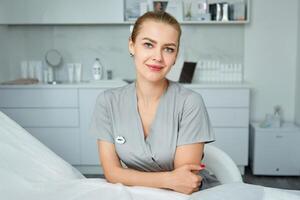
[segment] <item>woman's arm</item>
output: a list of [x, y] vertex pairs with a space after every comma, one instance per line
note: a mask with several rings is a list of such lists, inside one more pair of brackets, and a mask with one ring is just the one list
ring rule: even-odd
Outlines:
[[98, 146], [99, 154], [105, 176], [108, 182], [115, 183], [121, 183], [125, 185], [132, 186], [142, 186], [158, 188], [170, 189], [187, 194], [191, 193], [200, 185], [201, 181], [200, 177], [191, 172], [201, 170], [200, 165], [195, 165], [189, 164], [180, 166], [175, 170], [168, 172], [143, 172], [136, 170], [124, 168], [121, 165], [119, 158], [116, 153], [114, 144], [107, 142], [98, 140]]
[[197, 143], [193, 144], [183, 145], [177, 147], [176, 149], [174, 163], [174, 167], [175, 169], [181, 167], [182, 165], [191, 164], [200, 165], [203, 153], [204, 147], [204, 143]]
[[[200, 166], [204, 148], [204, 143], [194, 143], [196, 144], [191, 144], [179, 146], [176, 149], [174, 162], [174, 166], [175, 170], [178, 169], [179, 169], [183, 166], [188, 165], [195, 165]], [[198, 174], [200, 170], [194, 170], [192, 171], [200, 180], [200, 185], [202, 181], [202, 177], [198, 175]], [[192, 192], [198, 191], [199, 189], [199, 187], [195, 187]]]

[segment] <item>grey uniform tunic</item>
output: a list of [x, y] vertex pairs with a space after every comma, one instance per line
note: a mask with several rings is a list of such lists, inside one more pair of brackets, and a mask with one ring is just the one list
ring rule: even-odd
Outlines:
[[[169, 85], [165, 93], [161, 96], [155, 117], [150, 127], [148, 136], [145, 139], [137, 104], [136, 86], [135, 82], [123, 87], [107, 90], [100, 94], [97, 99], [91, 125], [91, 133], [96, 135], [98, 139], [110, 142], [115, 144], [116, 151], [120, 159], [127, 167], [138, 170], [151, 172], [164, 171], [169, 171], [174, 169], [173, 163], [176, 149], [177, 146], [202, 142], [208, 143], [214, 141], [214, 135], [211, 127], [210, 122], [202, 97], [198, 93], [186, 88], [175, 82], [169, 81]], [[121, 138], [122, 142], [117, 142], [117, 138]]]

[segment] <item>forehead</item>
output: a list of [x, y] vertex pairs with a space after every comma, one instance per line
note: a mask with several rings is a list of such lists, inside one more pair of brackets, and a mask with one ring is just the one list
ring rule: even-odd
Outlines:
[[152, 20], [146, 20], [141, 24], [138, 35], [137, 34], [137, 39], [150, 38], [156, 41], [160, 41], [162, 40], [169, 43], [170, 42], [177, 43], [178, 41], [179, 34], [177, 30], [171, 25], [163, 22], [160, 22]]

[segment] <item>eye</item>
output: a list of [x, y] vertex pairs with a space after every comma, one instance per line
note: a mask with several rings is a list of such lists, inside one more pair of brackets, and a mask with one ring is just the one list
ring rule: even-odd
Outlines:
[[167, 47], [166, 46], [165, 51], [169, 53], [172, 53], [176, 50], [173, 48]]
[[151, 43], [147, 42], [145, 44], [144, 42], [144, 46], [147, 48], [152, 48], [153, 46]]

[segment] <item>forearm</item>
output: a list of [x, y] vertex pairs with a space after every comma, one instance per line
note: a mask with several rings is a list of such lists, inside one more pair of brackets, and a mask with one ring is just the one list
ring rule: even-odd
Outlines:
[[113, 168], [115, 169], [110, 169], [110, 173], [105, 173], [105, 176], [108, 181], [112, 183], [121, 183], [125, 185], [132, 186], [141, 186], [159, 188], [170, 189], [170, 172], [144, 172], [136, 170], [126, 168], [118, 167]]

